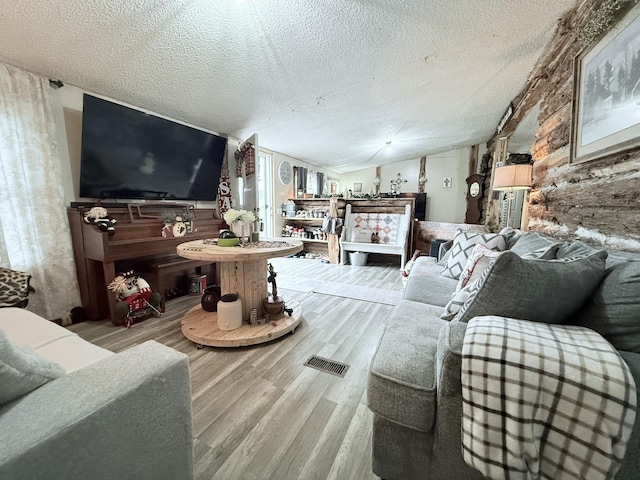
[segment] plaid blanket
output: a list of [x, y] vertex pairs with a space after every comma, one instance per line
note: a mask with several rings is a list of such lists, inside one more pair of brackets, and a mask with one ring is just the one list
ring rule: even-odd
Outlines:
[[582, 327], [548, 324], [490, 316], [473, 318], [468, 324], [462, 348], [462, 383], [463, 405], [462, 432], [463, 454], [466, 463], [490, 479], [612, 479], [621, 464], [636, 415], [636, 387], [628, 367], [615, 349], [596, 332]]

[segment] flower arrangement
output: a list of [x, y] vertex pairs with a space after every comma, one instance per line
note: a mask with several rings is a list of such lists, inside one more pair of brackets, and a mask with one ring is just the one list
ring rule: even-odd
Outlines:
[[238, 210], [232, 208], [228, 210], [224, 213], [223, 217], [226, 223], [230, 225], [239, 222], [243, 222], [252, 223], [256, 221], [256, 217], [254, 213], [250, 211], [242, 209]]

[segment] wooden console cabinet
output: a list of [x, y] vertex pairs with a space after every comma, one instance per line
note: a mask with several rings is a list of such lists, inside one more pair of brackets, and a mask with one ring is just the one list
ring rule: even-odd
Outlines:
[[[196, 209], [189, 205], [165, 203], [157, 204], [102, 204], [108, 211], [109, 218], [117, 221], [114, 235], [110, 236], [105, 232], [100, 231], [97, 226], [84, 222], [84, 215], [94, 204], [73, 203], [67, 210], [70, 226], [83, 308], [91, 320], [108, 319], [115, 320], [115, 296], [106, 288], [118, 272], [131, 268], [144, 272], [153, 271], [156, 267], [167, 263], [167, 259], [175, 256], [176, 262], [185, 261], [184, 270], [193, 269], [195, 266], [177, 256], [175, 246], [186, 241], [218, 237], [219, 231], [227, 226], [223, 220], [218, 218], [216, 209]], [[184, 213], [191, 217], [195, 230], [186, 236], [162, 238], [163, 219], [169, 217], [173, 218]], [[156, 291], [164, 284], [163, 271], [147, 279]], [[171, 273], [177, 274], [180, 269], [173, 263]], [[215, 273], [215, 265], [208, 269], [209, 274]], [[164, 292], [160, 292], [164, 299]]]

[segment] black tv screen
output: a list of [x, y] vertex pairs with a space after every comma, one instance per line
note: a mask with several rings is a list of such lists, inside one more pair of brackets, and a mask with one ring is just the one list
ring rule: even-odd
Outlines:
[[216, 199], [227, 139], [222, 137], [86, 94], [83, 99], [82, 144], [81, 149], [80, 195], [84, 198], [211, 201]]

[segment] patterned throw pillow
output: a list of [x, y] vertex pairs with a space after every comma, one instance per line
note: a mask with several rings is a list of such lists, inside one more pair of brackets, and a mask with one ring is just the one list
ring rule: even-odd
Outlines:
[[505, 236], [498, 234], [486, 234], [468, 233], [458, 229], [456, 233], [447, 263], [440, 274], [457, 280], [463, 271], [468, 259], [471, 255], [475, 246], [480, 243], [493, 250], [502, 251], [506, 249], [506, 241]]
[[492, 262], [477, 281], [471, 284], [469, 295], [463, 306], [453, 320], [467, 322], [473, 317], [485, 315], [496, 315], [519, 319], [549, 323], [564, 323], [582, 306], [599, 284], [604, 275], [607, 252], [602, 250], [587, 256], [581, 256], [559, 260], [526, 260], [509, 250]]
[[439, 317], [445, 320], [453, 320], [464, 304], [472, 294], [473, 292], [477, 291], [477, 286], [479, 279], [477, 279], [464, 287], [454, 292], [451, 299], [444, 308], [444, 312]]
[[479, 278], [482, 274], [496, 258], [504, 252], [500, 251], [496, 251], [488, 248], [483, 244], [477, 244], [474, 248], [471, 255], [468, 260], [463, 271], [460, 275], [456, 291], [458, 291]]
[[31, 276], [27, 273], [0, 267], [0, 307], [17, 307], [24, 308], [28, 302], [27, 297], [29, 293], [29, 287]]

